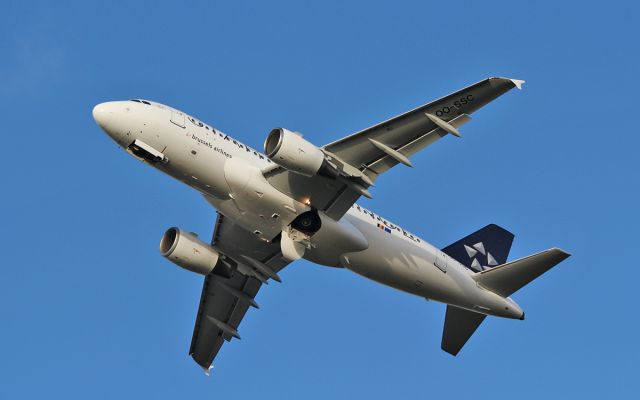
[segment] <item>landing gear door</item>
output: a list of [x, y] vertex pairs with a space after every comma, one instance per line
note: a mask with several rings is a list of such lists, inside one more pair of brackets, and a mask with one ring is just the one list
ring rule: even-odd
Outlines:
[[435, 266], [441, 270], [442, 272], [446, 273], [447, 267], [447, 260], [448, 256], [444, 253], [442, 252], [438, 252], [435, 262]]
[[185, 128], [185, 116], [182, 112], [175, 110], [171, 109], [171, 122], [180, 127]]

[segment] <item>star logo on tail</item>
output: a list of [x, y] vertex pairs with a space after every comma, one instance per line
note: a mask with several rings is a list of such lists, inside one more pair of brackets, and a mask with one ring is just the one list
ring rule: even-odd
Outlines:
[[493, 267], [498, 265], [498, 263], [492, 255], [485, 248], [483, 242], [479, 242], [470, 246], [465, 244], [464, 247], [466, 252], [470, 259], [472, 259], [471, 268], [477, 271], [482, 271]]

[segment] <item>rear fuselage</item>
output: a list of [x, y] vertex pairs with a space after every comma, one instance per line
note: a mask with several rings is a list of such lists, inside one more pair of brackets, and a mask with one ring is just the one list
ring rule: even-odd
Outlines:
[[[313, 199], [293, 199], [275, 189], [264, 178], [261, 172], [276, 166], [265, 155], [186, 114], [164, 105], [144, 101], [119, 101], [99, 104], [94, 110], [94, 117], [112, 139], [134, 156], [199, 191], [223, 215], [264, 240], [271, 240], [300, 213], [309, 210]], [[510, 318], [521, 318], [524, 312], [509, 298], [504, 298], [479, 286], [472, 277], [474, 273], [427, 242], [359, 205], [353, 205], [337, 224], [332, 221], [311, 237], [311, 246], [303, 258], [318, 264], [346, 268], [375, 281], [415, 295], [486, 314]]]

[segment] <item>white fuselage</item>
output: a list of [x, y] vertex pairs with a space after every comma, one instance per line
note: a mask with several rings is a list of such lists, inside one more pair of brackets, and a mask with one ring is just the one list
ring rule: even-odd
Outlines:
[[[309, 210], [310, 199], [293, 199], [271, 186], [261, 173], [275, 166], [265, 155], [186, 114], [158, 103], [135, 101], [118, 101], [99, 104], [94, 109], [94, 116], [99, 125], [121, 146], [131, 153], [130, 146], [135, 141], [165, 160], [149, 164], [201, 192], [210, 203], [226, 217], [265, 240], [271, 240], [300, 213]], [[312, 236], [310, 248], [303, 257], [318, 264], [346, 268], [373, 280], [406, 292], [481, 313], [511, 318], [521, 318], [524, 312], [509, 298], [504, 298], [479, 286], [472, 277], [473, 272], [425, 241], [383, 218], [358, 205], [353, 205], [338, 222]], [[357, 231], [363, 240], [345, 240], [340, 234], [347, 231]]]

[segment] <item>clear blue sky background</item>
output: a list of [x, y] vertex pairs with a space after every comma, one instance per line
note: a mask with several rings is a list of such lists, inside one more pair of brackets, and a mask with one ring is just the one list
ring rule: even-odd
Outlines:
[[[233, 2], [59, 2], [3, 1], [0, 17], [0, 91], [2, 154], [0, 317], [0, 398], [6, 398], [336, 398], [481, 398], [508, 399], [634, 397], [640, 352], [637, 302], [638, 268], [639, 138], [636, 118], [640, 92], [638, 80], [637, 7], [633, 2], [528, 2], [527, 6], [508, 2], [315, 2], [307, 6], [295, 1]], [[349, 272], [298, 262], [283, 271], [284, 284], [271, 284], [258, 294], [261, 310], [248, 313], [240, 328], [244, 340], [225, 344], [208, 379], [187, 355], [203, 278], [174, 267], [158, 255], [158, 240], [166, 227], [177, 225], [210, 237], [215, 213], [197, 193], [124, 154], [92, 121], [91, 107], [101, 101], [141, 97], [176, 106], [259, 149], [269, 129], [279, 125], [300, 131], [319, 146], [489, 76], [506, 76], [527, 80], [523, 91], [512, 91], [476, 114], [461, 139], [447, 138], [414, 158], [415, 169], [397, 168], [381, 179], [364, 205], [441, 247], [490, 222], [499, 223], [517, 234], [511, 259], [557, 245], [574, 256], [514, 296], [527, 312], [526, 322], [489, 318], [456, 359], [439, 350], [444, 307], [365, 280]]]

